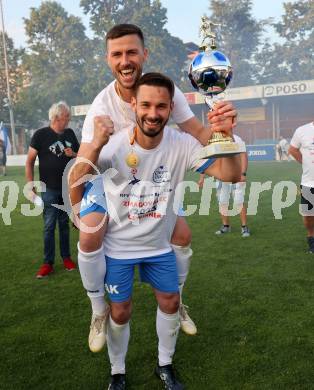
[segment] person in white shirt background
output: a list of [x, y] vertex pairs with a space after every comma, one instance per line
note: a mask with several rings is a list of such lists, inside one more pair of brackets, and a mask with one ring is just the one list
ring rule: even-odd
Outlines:
[[288, 152], [289, 148], [289, 143], [283, 136], [279, 136], [279, 141], [277, 145], [277, 148], [279, 156], [279, 160], [282, 161], [289, 161], [289, 156]]
[[314, 253], [314, 162], [313, 158], [314, 152], [314, 122], [312, 122], [297, 128], [290, 142], [289, 153], [295, 160], [302, 164], [301, 191], [301, 198], [300, 211], [303, 217], [303, 221], [307, 234], [307, 240], [310, 253]]
[[[246, 180], [248, 164], [248, 160], [247, 151], [240, 153], [241, 167], [241, 177], [239, 182], [234, 184], [216, 180], [217, 199], [219, 206], [219, 211], [221, 216], [222, 224], [219, 230], [216, 231], [215, 235], [222, 235], [231, 232], [230, 220], [228, 211], [230, 198], [232, 194], [236, 211], [240, 215], [241, 227], [241, 234], [244, 238], [250, 236], [250, 231], [247, 225], [247, 216], [246, 207], [244, 203], [246, 184]], [[233, 137], [236, 143], [245, 145], [244, 141], [238, 136], [234, 134]], [[204, 183], [205, 175], [201, 174], [198, 184], [201, 189]]]

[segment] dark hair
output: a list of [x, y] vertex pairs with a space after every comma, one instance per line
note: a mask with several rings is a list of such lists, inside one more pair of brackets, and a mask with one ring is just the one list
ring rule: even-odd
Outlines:
[[135, 86], [135, 93], [137, 94], [138, 90], [141, 85], [147, 85], [152, 86], [163, 87], [167, 89], [169, 93], [171, 100], [173, 99], [175, 89], [174, 84], [172, 80], [166, 76], [160, 73], [155, 72], [151, 72], [143, 75], [137, 82]]
[[108, 31], [106, 35], [106, 45], [108, 42], [108, 40], [112, 39], [116, 39], [122, 37], [126, 35], [130, 35], [134, 34], [138, 36], [140, 39], [144, 47], [144, 36], [142, 31], [138, 26], [131, 24], [117, 24]]

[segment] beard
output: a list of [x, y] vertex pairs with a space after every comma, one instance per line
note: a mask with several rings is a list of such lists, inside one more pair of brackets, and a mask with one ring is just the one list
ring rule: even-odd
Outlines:
[[[152, 138], [156, 137], [162, 132], [168, 121], [170, 114], [170, 112], [167, 118], [163, 120], [162, 118], [152, 118], [144, 117], [140, 118], [136, 113], [136, 122], [138, 126], [144, 135], [149, 137]], [[150, 129], [144, 127], [148, 125], [144, 123], [147, 119], [148, 120], [153, 123], [159, 125], [155, 127]]]

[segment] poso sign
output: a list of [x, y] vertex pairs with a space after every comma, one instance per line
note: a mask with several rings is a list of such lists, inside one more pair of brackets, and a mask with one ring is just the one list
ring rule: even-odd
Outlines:
[[283, 83], [272, 85], [266, 85], [265, 84], [263, 93], [264, 97], [282, 96], [286, 96], [299, 94], [310, 93], [309, 88], [309, 86], [307, 82], [293, 82], [291, 83]]

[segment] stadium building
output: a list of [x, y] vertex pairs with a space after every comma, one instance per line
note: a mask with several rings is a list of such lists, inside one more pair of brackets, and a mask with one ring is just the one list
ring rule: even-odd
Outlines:
[[[296, 128], [305, 123], [313, 121], [314, 80], [301, 81], [233, 88], [227, 89], [225, 99], [233, 102], [237, 109], [239, 114], [237, 132], [248, 144], [253, 144], [262, 142], [276, 141], [280, 135], [286, 138], [290, 138]], [[194, 92], [185, 94], [194, 112], [204, 120], [206, 116], [206, 107], [203, 106], [203, 97], [199, 94]]]
[[[225, 99], [232, 101], [239, 113], [238, 122], [236, 133], [248, 144], [249, 155], [252, 159], [271, 160], [275, 159], [275, 150], [274, 145], [278, 142], [279, 136], [283, 136], [289, 140], [297, 127], [314, 120], [313, 110], [314, 94], [314, 80], [300, 81], [232, 88], [226, 89]], [[206, 125], [206, 114], [208, 110], [204, 102], [204, 98], [199, 92], [190, 92], [185, 95], [195, 115]], [[72, 116], [78, 116], [86, 115], [90, 105], [72, 106]]]

